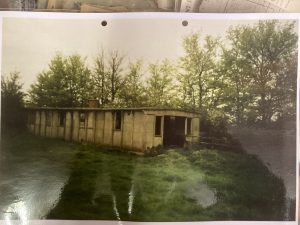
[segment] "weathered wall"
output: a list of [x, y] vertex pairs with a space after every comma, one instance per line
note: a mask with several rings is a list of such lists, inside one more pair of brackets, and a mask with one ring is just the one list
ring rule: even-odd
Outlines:
[[80, 122], [79, 121], [79, 131], [78, 129], [79, 136], [78, 138], [80, 142], [84, 142], [86, 141], [87, 133], [87, 116], [88, 116], [86, 112], [79, 112], [79, 115], [78, 120], [80, 121], [80, 115], [81, 117], [84, 113], [85, 119], [84, 123]]
[[150, 149], [157, 146], [162, 145], [163, 141], [163, 119], [162, 117], [161, 130], [161, 135], [157, 136], [155, 136], [155, 121], [156, 115], [144, 115], [144, 142], [143, 149]]
[[[78, 142], [87, 142], [122, 147], [126, 149], [131, 149], [135, 151], [144, 151], [158, 146], [163, 145], [164, 129], [164, 115], [181, 116], [192, 118], [191, 125], [191, 134], [186, 136], [186, 141], [189, 143], [197, 142], [199, 137], [199, 117], [195, 117], [195, 115], [191, 113], [164, 110], [160, 111], [126, 110], [122, 111], [121, 130], [116, 130], [114, 122], [115, 120], [115, 110], [100, 111], [87, 109], [75, 110], [65, 110], [65, 116], [64, 125], [61, 126], [60, 121], [61, 111], [57, 110], [47, 110], [41, 109], [31, 113], [35, 113], [35, 119], [34, 124], [28, 124], [28, 129], [38, 135], [57, 138], [58, 137], [68, 140], [72, 140]], [[156, 116], [162, 116], [161, 129], [161, 135], [155, 136], [155, 120]], [[80, 116], [83, 112], [85, 116], [85, 123], [80, 122]], [[185, 133], [187, 133], [187, 127], [185, 129]], [[187, 126], [187, 121], [185, 125]]]
[[40, 116], [40, 134], [41, 136], [45, 136], [45, 132], [46, 124], [45, 125], [46, 121], [46, 116], [45, 111], [41, 111]]
[[144, 122], [144, 116], [143, 112], [140, 112], [136, 111], [135, 113], [134, 111], [133, 124], [133, 133], [132, 144], [132, 148], [138, 150], [142, 151], [143, 149], [143, 147], [144, 129], [143, 129], [145, 125]]
[[85, 113], [87, 114], [87, 139], [86, 137], [87, 142], [89, 142], [94, 143], [95, 139], [95, 116], [96, 112], [92, 111], [93, 112], [89, 112]]
[[120, 147], [122, 147], [122, 134], [124, 130], [123, 128], [124, 126], [123, 122], [124, 120], [124, 113], [121, 114], [121, 129], [119, 130], [115, 129], [115, 113], [112, 113], [113, 121], [113, 131], [112, 129], [113, 138], [112, 140], [113, 146]]
[[113, 143], [112, 138], [113, 133], [112, 135], [113, 127], [113, 116], [111, 112], [109, 111], [105, 111], [104, 114], [104, 121], [105, 121], [104, 125], [104, 129], [103, 144], [110, 145], [114, 144]]
[[63, 139], [64, 138], [64, 134], [65, 128], [63, 127], [58, 127], [58, 137]]
[[36, 111], [35, 120], [35, 122], [34, 127], [35, 125], [34, 131], [35, 135], [40, 135], [40, 111]]
[[[47, 124], [46, 122], [45, 130], [45, 134], [47, 137], [51, 137], [52, 129], [53, 124], [52, 111], [46, 112], [46, 117], [47, 119], [45, 120], [49, 119], [50, 120], [50, 124]], [[47, 117], [51, 117], [49, 118], [47, 118]]]
[[64, 132], [65, 137], [64, 135], [65, 140], [71, 140], [72, 128], [72, 114], [69, 110], [67, 113], [66, 111], [65, 126], [65, 134]]
[[105, 116], [104, 112], [100, 112], [102, 111], [98, 112], [94, 112], [96, 113], [96, 117], [95, 121], [96, 119], [95, 128], [95, 143], [99, 144], [103, 144], [104, 142], [104, 126], [105, 120], [104, 116]]
[[[186, 141], [191, 144], [193, 143], [197, 143], [199, 141], [200, 129], [200, 119], [198, 118], [192, 118], [191, 125], [191, 134], [186, 136]], [[187, 131], [187, 127], [186, 128], [186, 133]], [[186, 125], [187, 126], [187, 122]]]
[[74, 111], [73, 114], [73, 118], [72, 122], [73, 126], [72, 136], [72, 140], [78, 142], [80, 140], [79, 137], [79, 113], [78, 111]]
[[52, 111], [52, 128], [51, 137], [53, 137], [54, 138], [60, 136], [58, 135], [59, 123], [59, 116], [57, 111]]
[[132, 148], [133, 141], [133, 137], [134, 119], [134, 112], [132, 111], [128, 111], [130, 112], [124, 112], [123, 117], [123, 128], [124, 132], [122, 132], [122, 147], [128, 148]]

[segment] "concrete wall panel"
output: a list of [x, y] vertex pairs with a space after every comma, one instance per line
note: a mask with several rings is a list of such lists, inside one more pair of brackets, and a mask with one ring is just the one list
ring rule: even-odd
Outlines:
[[192, 121], [192, 137], [193, 137], [192, 141], [193, 143], [197, 143], [199, 140], [200, 123], [200, 119], [198, 118], [193, 118]]
[[45, 120], [49, 119], [50, 120], [50, 124], [47, 124], [47, 121], [46, 124], [45, 134], [47, 137], [51, 137], [53, 122], [53, 116], [52, 111], [48, 111], [47, 113], [46, 111], [46, 117], [48, 117], [48, 116], [50, 117]]
[[124, 112], [123, 117], [123, 123], [122, 142], [122, 146], [126, 148], [132, 148], [133, 138], [133, 112], [131, 111], [127, 112]]
[[113, 122], [113, 113], [111, 112], [105, 112], [105, 116], [104, 133], [104, 138], [103, 143], [108, 145], [112, 145], [112, 138]]
[[134, 112], [134, 116], [133, 139], [133, 149], [142, 151], [143, 149], [143, 145], [144, 127], [144, 114], [141, 112]]
[[64, 139], [67, 140], [71, 140], [72, 128], [72, 112], [66, 112], [65, 127]]
[[46, 126], [45, 136], [49, 137], [53, 137], [51, 135], [52, 131], [52, 127], [50, 126]]
[[113, 133], [113, 146], [121, 147], [122, 137], [122, 131], [120, 130], [114, 130]]
[[87, 115], [87, 141], [93, 143], [94, 143], [95, 139], [95, 112], [89, 112], [85, 115]]
[[[194, 143], [198, 141], [199, 137], [199, 127], [200, 127], [198, 115], [196, 114], [184, 112], [173, 112], [169, 110], [160, 110], [156, 111], [142, 110], [126, 110], [122, 111], [122, 126], [121, 130], [114, 130], [114, 110], [106, 110], [84, 109], [78, 110], [69, 109], [66, 113], [65, 125], [60, 126], [60, 113], [65, 111], [56, 110], [52, 110], [51, 126], [49, 126], [49, 120], [46, 119], [46, 114], [49, 110], [40, 109], [29, 113], [35, 113], [34, 125], [27, 122], [27, 127], [29, 131], [33, 132], [37, 135], [53, 137], [60, 137], [66, 140], [83, 141], [88, 141], [88, 142], [122, 147], [136, 151], [143, 151], [163, 144], [163, 125], [164, 121], [162, 118], [162, 125], [161, 136], [155, 136], [155, 120], [156, 116], [163, 116], [171, 114], [175, 116], [184, 116], [192, 118], [191, 135], [187, 136], [186, 139], [189, 143]], [[80, 113], [84, 112], [85, 111], [85, 122], [80, 123]]]
[[40, 124], [40, 134], [41, 136], [45, 136], [46, 122], [46, 115], [45, 111], [41, 111]]
[[154, 144], [154, 134], [155, 120], [155, 116], [151, 115], [144, 115], [144, 123], [143, 121], [144, 127], [144, 143], [143, 148], [144, 150], [152, 148]]
[[35, 133], [36, 135], [40, 135], [40, 111], [36, 111], [35, 122]]
[[79, 140], [80, 142], [84, 142], [88, 139], [86, 139], [87, 133], [87, 129], [82, 127], [80, 127], [79, 130]]
[[156, 136], [155, 138], [154, 136], [153, 143], [153, 147], [162, 146], [163, 144], [163, 137], [161, 136]]
[[58, 137], [58, 130], [59, 122], [58, 113], [57, 111], [53, 111], [52, 114], [52, 128], [51, 137]]
[[74, 111], [73, 114], [73, 118], [72, 122], [73, 124], [72, 139], [74, 141], [79, 141], [79, 113], [78, 111]]
[[65, 135], [64, 136], [65, 130], [65, 128], [63, 127], [58, 127], [58, 137], [64, 139]]
[[104, 116], [104, 112], [96, 112], [96, 116], [95, 121], [96, 119], [95, 136], [95, 143], [99, 144], [103, 144], [104, 143], [103, 139], [104, 133], [104, 121], [105, 123]]

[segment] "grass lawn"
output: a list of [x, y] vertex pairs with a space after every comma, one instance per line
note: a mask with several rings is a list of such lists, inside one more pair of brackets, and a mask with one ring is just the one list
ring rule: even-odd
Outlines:
[[[214, 220], [284, 220], [285, 204], [285, 189], [282, 180], [274, 176], [256, 157], [244, 154], [225, 152], [214, 150], [199, 149], [191, 151], [176, 149], [170, 149], [165, 154], [149, 157], [144, 157], [115, 151], [111, 148], [92, 145], [71, 144], [59, 141], [59, 148], [76, 152], [71, 163], [71, 174], [68, 182], [63, 189], [59, 200], [46, 218], [54, 219], [118, 220], [147, 221], [191, 221]], [[22, 140], [25, 144], [30, 137], [31, 143], [35, 142], [48, 148], [52, 145], [57, 146], [57, 143], [53, 140], [29, 136], [26, 141], [18, 138], [19, 147]], [[31, 151], [28, 146], [22, 145], [23, 151]]]

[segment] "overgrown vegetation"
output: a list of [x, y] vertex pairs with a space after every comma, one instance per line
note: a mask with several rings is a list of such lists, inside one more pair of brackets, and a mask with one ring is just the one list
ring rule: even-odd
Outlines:
[[60, 201], [48, 215], [47, 219], [83, 219], [114, 220], [155, 221], [241, 220], [283, 220], [285, 208], [285, 189], [282, 180], [274, 176], [256, 157], [243, 154], [222, 152], [215, 150], [200, 149], [191, 151], [177, 149], [169, 150], [164, 154], [151, 157], [141, 157], [129, 154], [116, 152], [111, 148], [87, 145], [77, 145], [76, 150], [77, 151], [69, 181], [62, 192]]
[[95, 58], [93, 66], [86, 65], [85, 58], [77, 54], [68, 56], [57, 54], [51, 61], [48, 68], [39, 74], [36, 82], [32, 85], [30, 90], [31, 104], [39, 106], [52, 106], [56, 107], [77, 106], [85, 106], [88, 99], [98, 99], [101, 107], [139, 107], [143, 106], [164, 107], [174, 107], [198, 111], [204, 119], [214, 126], [218, 126], [220, 122], [240, 126], [271, 126], [277, 123], [279, 127], [282, 120], [295, 120], [296, 110], [297, 39], [294, 22], [274, 20], [264, 20], [246, 25], [232, 26], [223, 37], [203, 36], [196, 32], [183, 38], [182, 42], [183, 54], [177, 60], [171, 61], [167, 59], [146, 65], [139, 59], [129, 62], [126, 57], [117, 51], [102, 50]]
[[[98, 99], [101, 107], [168, 107], [194, 110], [201, 113], [201, 124], [208, 125], [206, 130], [202, 129], [208, 136], [219, 137], [218, 131], [224, 134], [224, 127], [230, 125], [281, 128], [285, 121], [295, 121], [296, 115], [296, 99], [297, 55], [298, 49], [297, 42], [298, 36], [295, 31], [295, 21], [263, 20], [247, 25], [239, 25], [231, 27], [223, 37], [203, 36], [199, 33], [194, 33], [182, 38], [183, 54], [176, 60], [171, 61], [167, 59], [146, 65], [139, 59], [129, 62], [127, 57], [117, 50], [101, 50], [94, 60], [94, 65], [87, 65], [86, 58], [76, 54], [65, 56], [59, 53], [51, 60], [48, 67], [37, 75], [37, 79], [28, 92], [29, 100], [28, 104], [35, 106], [64, 107], [86, 107], [88, 99]], [[2, 111], [4, 126], [11, 127], [20, 123], [22, 118], [20, 114], [23, 103], [24, 92], [19, 82], [19, 73], [13, 72], [10, 78], [3, 78], [1, 88]]]
[[22, 85], [20, 82], [20, 74], [17, 72], [12, 72], [7, 78], [1, 77], [1, 133], [6, 132], [13, 129], [14, 132], [22, 130], [24, 128], [25, 122], [23, 107], [24, 107], [24, 98], [25, 94], [22, 90]]

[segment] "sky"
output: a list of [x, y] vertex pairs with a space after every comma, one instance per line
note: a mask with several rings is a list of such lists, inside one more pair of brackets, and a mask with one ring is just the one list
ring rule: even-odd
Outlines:
[[107, 19], [107, 26], [101, 26], [101, 20], [97, 19], [87, 19], [83, 20], [75, 19], [53, 19], [31, 18], [4, 18], [2, 28], [2, 58], [1, 71], [2, 75], [6, 76], [11, 72], [16, 71], [20, 72], [24, 90], [27, 91], [32, 83], [35, 82], [37, 75], [44, 70], [47, 70], [50, 61], [58, 51], [65, 55], [77, 53], [86, 58], [87, 64], [92, 68], [94, 58], [102, 48], [106, 51], [118, 50], [120, 53], [125, 55], [127, 61], [133, 61], [137, 59], [143, 59], [144, 65], [157, 62], [166, 58], [174, 60], [183, 55], [182, 42], [183, 38], [188, 35], [195, 32], [199, 32], [201, 36], [209, 35], [223, 37], [230, 26], [234, 26], [240, 24], [250, 24], [257, 21], [250, 20], [214, 20], [192, 19], [188, 20], [188, 26], [182, 26], [182, 19]]

